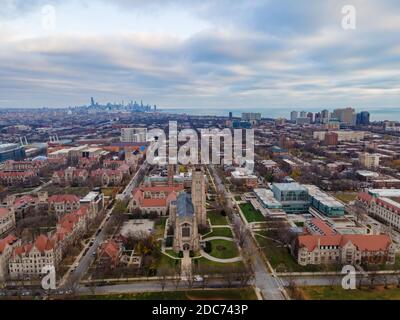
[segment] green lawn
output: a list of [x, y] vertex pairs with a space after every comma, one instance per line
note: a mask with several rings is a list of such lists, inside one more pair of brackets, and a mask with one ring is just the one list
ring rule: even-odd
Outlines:
[[242, 261], [240, 261], [232, 263], [223, 263], [212, 261], [204, 257], [200, 257], [202, 258], [197, 258], [192, 260], [193, 262], [194, 272], [196, 272], [196, 268], [208, 270], [207, 271], [208, 274], [222, 274], [226, 272], [226, 270], [231, 269], [239, 271], [243, 269], [244, 265]]
[[390, 288], [386, 289], [383, 287], [377, 287], [373, 289], [366, 288], [353, 290], [345, 290], [338, 286], [332, 287], [328, 286], [320, 287], [314, 287], [301, 287], [300, 290], [304, 299], [309, 300], [400, 300], [400, 288]]
[[302, 266], [298, 265], [290, 253], [287, 248], [283, 247], [278, 243], [260, 236], [256, 234], [256, 239], [259, 245], [262, 249], [265, 255], [274, 269], [277, 269], [277, 272], [306, 272], [329, 271], [334, 271], [336, 266], [320, 266], [316, 265]]
[[161, 217], [157, 219], [154, 227], [155, 229], [155, 234], [156, 238], [162, 238], [164, 237], [164, 233], [167, 217]]
[[177, 263], [180, 263], [180, 260], [173, 259], [169, 257], [164, 254], [161, 254], [161, 256], [159, 260], [158, 261], [157, 268], [164, 267], [171, 268], [171, 271], [174, 270], [175, 267]]
[[209, 254], [214, 257], [222, 259], [226, 259], [233, 258], [238, 256], [238, 249], [235, 242], [219, 239], [215, 240], [211, 240], [210, 242], [212, 247], [210, 252]]
[[85, 196], [89, 193], [91, 189], [88, 187], [63, 187], [52, 185], [50, 185], [42, 189], [42, 191], [47, 191], [49, 195], [49, 196], [61, 194], [70, 194], [75, 195], [81, 197]]
[[210, 211], [206, 213], [208, 217], [211, 221], [211, 224], [214, 225], [227, 225], [227, 220], [226, 216], [221, 215], [219, 212], [214, 211]]
[[345, 203], [348, 203], [356, 199], [357, 195], [357, 193], [353, 192], [337, 192], [339, 193], [335, 193], [334, 196], [335, 197]]
[[241, 196], [236, 196], [234, 197], [236, 201], [241, 201], [242, 200]]
[[172, 250], [165, 250], [165, 253], [170, 254], [168, 255], [172, 256], [176, 258], [179, 258], [179, 254]]
[[199, 290], [175, 291], [155, 292], [120, 294], [92, 295], [80, 296], [79, 299], [84, 300], [256, 300], [257, 298], [253, 288], [249, 287], [236, 289]]
[[245, 204], [240, 204], [240, 207], [242, 211], [245, 216], [248, 223], [255, 222], [260, 222], [265, 221], [265, 217], [259, 211], [255, 209], [251, 203], [243, 203]]
[[233, 236], [232, 232], [230, 228], [213, 228], [213, 231], [205, 237], [207, 238], [219, 236], [221, 237], [225, 237], [232, 238]]

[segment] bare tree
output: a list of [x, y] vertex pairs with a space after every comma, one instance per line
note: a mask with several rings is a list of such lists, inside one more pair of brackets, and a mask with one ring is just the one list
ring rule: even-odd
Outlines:
[[178, 289], [179, 285], [180, 284], [182, 279], [181, 276], [180, 264], [177, 264], [174, 270], [174, 276], [172, 281], [174, 285], [176, 290]]
[[162, 266], [157, 270], [157, 274], [160, 279], [160, 281], [161, 287], [163, 292], [166, 286], [168, 281], [168, 277], [171, 273], [169, 269], [167, 267], [163, 266]]

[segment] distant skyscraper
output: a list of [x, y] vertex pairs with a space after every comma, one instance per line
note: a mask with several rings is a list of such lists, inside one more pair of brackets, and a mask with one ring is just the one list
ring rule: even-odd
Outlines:
[[300, 114], [300, 118], [306, 118], [307, 116], [307, 112], [305, 111], [301, 111]]
[[325, 110], [327, 109], [323, 110], [322, 109], [321, 116], [321, 123], [328, 123], [330, 119], [330, 114], [329, 110]]
[[95, 102], [93, 97], [91, 97], [91, 106], [95, 106]]
[[310, 123], [313, 123], [314, 121], [314, 114], [311, 112], [310, 111], [307, 115], [308, 116], [306, 117], [310, 119]]
[[357, 119], [356, 122], [357, 125], [369, 125], [370, 123], [370, 113], [366, 111], [361, 111], [363, 112], [358, 113], [356, 119]]
[[292, 121], [296, 121], [298, 117], [298, 112], [296, 111], [292, 111], [290, 115], [291, 122]]
[[321, 114], [322, 113], [319, 112], [315, 113], [315, 120], [314, 118], [315, 123], [319, 123], [323, 122], [321, 120]]
[[257, 121], [261, 120], [261, 113], [242, 113], [242, 120], [245, 121]]
[[229, 112], [229, 119], [232, 119], [233, 115], [233, 113], [231, 112]]
[[343, 123], [351, 125], [356, 123], [356, 117], [355, 110], [352, 108], [344, 108], [342, 109], [338, 109], [334, 110], [333, 114], [335, 118], [339, 119], [340, 122]]

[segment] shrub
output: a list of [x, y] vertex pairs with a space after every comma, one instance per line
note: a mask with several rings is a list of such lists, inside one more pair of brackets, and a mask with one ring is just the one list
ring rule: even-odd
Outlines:
[[172, 247], [173, 243], [173, 237], [167, 237], [166, 240], [166, 247]]
[[184, 254], [183, 255], [183, 251], [180, 251], [178, 255], [179, 258], [183, 258]]
[[212, 245], [210, 241], [207, 241], [205, 245], [205, 249], [203, 250], [207, 253], [210, 253], [212, 250]]
[[195, 255], [193, 250], [190, 250], [190, 254], [189, 254], [192, 259]]

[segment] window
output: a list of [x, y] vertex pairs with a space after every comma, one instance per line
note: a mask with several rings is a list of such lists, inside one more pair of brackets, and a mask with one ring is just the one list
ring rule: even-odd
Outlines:
[[190, 226], [187, 224], [186, 224], [182, 226], [182, 237], [190, 237], [191, 232], [190, 230]]

